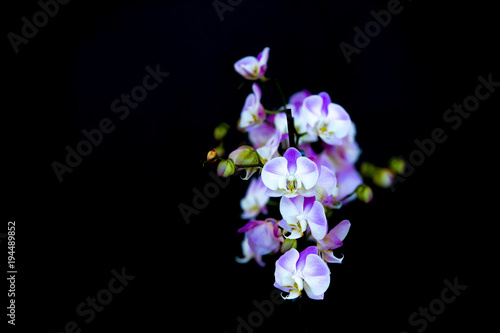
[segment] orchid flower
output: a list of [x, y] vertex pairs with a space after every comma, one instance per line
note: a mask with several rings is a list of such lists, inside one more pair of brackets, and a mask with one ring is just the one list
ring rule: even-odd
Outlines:
[[240, 205], [243, 211], [241, 218], [246, 219], [251, 219], [257, 217], [261, 212], [267, 215], [267, 210], [266, 205], [269, 199], [269, 197], [265, 195], [266, 187], [263, 183], [261, 177], [251, 179], [245, 197], [240, 201]]
[[250, 131], [256, 128], [262, 124], [266, 116], [264, 109], [260, 101], [262, 95], [258, 84], [254, 83], [252, 86], [253, 93], [249, 94], [246, 99], [243, 108], [241, 112], [240, 119], [238, 125], [238, 129], [243, 130]]
[[324, 144], [324, 149], [321, 153], [319, 159], [322, 164], [329, 163], [326, 165], [331, 165], [334, 171], [338, 171], [346, 167], [348, 167], [356, 163], [358, 159], [361, 152], [359, 146], [355, 140], [356, 129], [354, 123], [351, 122], [351, 125], [347, 135], [342, 139], [341, 145], [333, 146]]
[[327, 265], [318, 255], [318, 250], [315, 246], [311, 246], [299, 253], [296, 249], [292, 248], [284, 254], [276, 261], [275, 268], [275, 279], [274, 286], [285, 292], [290, 293], [283, 299], [294, 299], [301, 295], [304, 289], [309, 298], [319, 300], [324, 298], [324, 292], [328, 289], [330, 282], [330, 271]]
[[264, 221], [250, 221], [243, 228], [238, 229], [238, 233], [245, 232], [249, 246], [253, 253], [257, 255], [264, 255], [272, 252], [277, 253], [280, 248], [280, 244], [284, 239], [278, 235], [277, 228], [277, 221], [273, 219], [267, 219]]
[[241, 244], [242, 248], [243, 258], [238, 257], [234, 257], [236, 262], [242, 264], [247, 263], [254, 258], [256, 262], [259, 266], [263, 267], [266, 265], [265, 264], [262, 260], [262, 256], [260, 255], [255, 254], [251, 249], [249, 244], [247, 235], [245, 235], [244, 239]]
[[351, 126], [351, 121], [347, 112], [339, 105], [331, 102], [329, 95], [325, 92], [305, 98], [303, 104], [301, 111], [306, 113], [308, 125], [308, 133], [315, 141], [318, 136], [326, 143], [330, 145], [342, 145], [342, 140], [348, 133]]
[[320, 241], [318, 241], [317, 247], [319, 251], [321, 257], [325, 262], [330, 263], [341, 263], [344, 258], [337, 258], [331, 251], [343, 245], [342, 241], [343, 241], [347, 234], [349, 230], [351, 225], [348, 220], [344, 220], [338, 224]]
[[282, 196], [293, 197], [300, 195], [308, 197], [315, 196], [315, 191], [314, 187], [318, 179], [319, 175], [318, 169], [315, 163], [306, 157], [302, 157], [299, 151], [295, 148], [289, 148], [282, 157], [276, 157], [266, 163], [263, 168], [262, 173], [262, 180], [268, 189], [265, 193], [269, 196], [276, 197]]
[[236, 72], [248, 80], [254, 80], [261, 79], [264, 75], [267, 68], [267, 60], [268, 62], [270, 48], [266, 47], [259, 54], [256, 58], [252, 56], [248, 56], [243, 58], [239, 60], [234, 64], [234, 68]]
[[324, 238], [328, 229], [326, 216], [323, 206], [320, 202], [316, 201], [314, 197], [309, 197], [297, 196], [292, 198], [282, 197], [280, 203], [280, 212], [283, 218], [279, 223], [279, 226], [290, 233], [289, 235], [284, 235], [285, 238], [294, 239], [301, 238], [309, 225], [312, 235], [316, 240], [320, 240]]

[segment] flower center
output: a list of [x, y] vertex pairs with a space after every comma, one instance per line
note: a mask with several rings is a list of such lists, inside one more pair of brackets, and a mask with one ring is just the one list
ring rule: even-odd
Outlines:
[[286, 181], [286, 185], [288, 190], [292, 193], [297, 189], [298, 191], [297, 180], [297, 179], [295, 175], [294, 174], [290, 174], [287, 178]]

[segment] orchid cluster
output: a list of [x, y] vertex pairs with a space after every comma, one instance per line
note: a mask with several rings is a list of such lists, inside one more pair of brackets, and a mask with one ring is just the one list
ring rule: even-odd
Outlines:
[[[219, 161], [217, 172], [220, 177], [228, 177], [240, 171], [241, 178], [249, 181], [248, 189], [240, 202], [242, 211], [241, 218], [249, 221], [237, 231], [244, 234], [242, 245], [243, 258], [235, 258], [240, 263], [246, 263], [253, 259], [261, 266], [265, 266], [263, 255], [282, 253], [275, 263], [275, 286], [285, 293], [284, 299], [296, 299], [304, 291], [310, 299], [322, 299], [330, 284], [330, 269], [328, 264], [340, 264], [344, 256], [339, 257], [333, 251], [341, 247], [351, 225], [348, 220], [343, 220], [330, 229], [327, 220], [335, 211], [356, 198], [366, 203], [372, 200], [373, 190], [364, 183], [362, 174], [355, 167], [361, 152], [355, 139], [356, 128], [349, 115], [343, 107], [333, 102], [327, 92], [312, 94], [305, 89], [290, 96], [287, 104], [276, 79], [276, 84], [282, 96], [284, 106], [274, 110], [268, 110], [261, 103], [262, 89], [271, 79], [265, 77], [270, 48], [266, 48], [256, 57], [245, 57], [233, 64], [235, 71], [251, 83], [252, 92], [246, 97], [237, 126], [239, 131], [248, 134], [249, 145], [242, 145], [230, 153], [227, 159], [222, 158], [224, 151], [222, 142], [230, 126], [224, 123], [217, 127], [214, 134], [220, 145], [208, 153], [206, 163]], [[380, 168], [364, 163], [363, 167], [372, 178], [382, 170], [392, 172], [390, 168]], [[272, 206], [278, 206], [280, 217], [275, 218], [269, 217], [269, 211]], [[391, 181], [386, 172], [381, 176], [386, 183]], [[299, 244], [305, 245], [302, 251], [298, 252]]]

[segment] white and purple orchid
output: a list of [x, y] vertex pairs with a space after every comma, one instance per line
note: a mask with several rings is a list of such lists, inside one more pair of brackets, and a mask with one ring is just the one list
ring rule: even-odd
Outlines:
[[256, 58], [252, 56], [248, 56], [241, 59], [234, 63], [234, 68], [236, 72], [248, 80], [257, 80], [263, 78], [267, 68], [267, 60], [268, 62], [270, 48], [266, 47], [259, 54]]
[[324, 260], [318, 256], [318, 250], [315, 246], [311, 246], [299, 253], [296, 249], [292, 248], [280, 257], [276, 262], [274, 286], [287, 293], [287, 296], [281, 296], [285, 299], [294, 299], [300, 296], [304, 289], [309, 298], [319, 300], [324, 298], [324, 292], [328, 289], [330, 282], [330, 270]]
[[255, 255], [264, 255], [272, 252], [277, 253], [280, 248], [280, 243], [284, 241], [281, 236], [277, 233], [277, 221], [273, 219], [267, 219], [264, 221], [251, 221], [237, 231], [240, 233], [245, 233], [249, 247]]
[[266, 116], [264, 109], [260, 101], [262, 95], [261, 90], [255, 82], [252, 86], [253, 93], [249, 94], [246, 99], [242, 110], [240, 116], [238, 127], [241, 131], [242, 130], [250, 131], [260, 126], [263, 122]]
[[262, 173], [262, 180], [268, 189], [266, 192], [267, 195], [273, 197], [281, 197], [279, 196], [293, 197], [300, 195], [307, 197], [315, 196], [315, 191], [314, 186], [316, 185], [319, 175], [318, 167], [314, 162], [307, 158], [302, 156], [300, 152], [295, 148], [289, 148], [282, 157], [276, 157], [266, 163], [263, 168]]
[[265, 194], [267, 188], [262, 181], [260, 177], [257, 178], [252, 178], [246, 193], [245, 197], [241, 199], [240, 204], [243, 211], [241, 218], [244, 219], [252, 219], [256, 217], [261, 213], [267, 214], [267, 210], [266, 205], [270, 198]]
[[321, 257], [325, 262], [330, 263], [341, 263], [344, 257], [338, 258], [333, 254], [332, 250], [340, 247], [344, 244], [342, 242], [346, 236], [349, 230], [351, 225], [348, 220], [344, 220], [338, 224], [322, 239], [318, 241], [317, 247], [319, 251]]
[[349, 114], [339, 105], [331, 102], [330, 96], [325, 91], [319, 94], [310, 96], [304, 99], [301, 111], [305, 113], [304, 117], [306, 117], [308, 128], [307, 133], [315, 142], [319, 136], [325, 143], [331, 145], [342, 145], [342, 140], [348, 133], [351, 127], [351, 120]]
[[309, 226], [312, 235], [316, 240], [320, 240], [325, 237], [328, 227], [325, 212], [322, 204], [314, 199], [316, 197], [309, 197], [297, 196], [292, 198], [282, 197], [280, 203], [280, 212], [283, 218], [278, 225], [290, 234], [284, 236], [285, 238], [294, 239], [302, 237]]

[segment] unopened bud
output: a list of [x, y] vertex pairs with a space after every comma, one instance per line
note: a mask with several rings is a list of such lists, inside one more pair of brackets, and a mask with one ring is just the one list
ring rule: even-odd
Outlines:
[[288, 251], [292, 248], [298, 249], [297, 248], [297, 239], [285, 239], [281, 247], [281, 253], [284, 253]]
[[405, 169], [405, 164], [404, 160], [396, 157], [392, 157], [389, 161], [389, 168], [395, 173], [401, 175], [404, 173]]
[[240, 165], [250, 165], [259, 164], [260, 160], [259, 155], [255, 149], [250, 146], [246, 145], [243, 145], [238, 148], [229, 154], [229, 158], [233, 160], [235, 164]]
[[223, 122], [214, 129], [214, 136], [215, 140], [220, 141], [225, 137], [230, 127], [231, 126], [224, 122]]
[[377, 169], [377, 167], [371, 163], [367, 162], [363, 162], [361, 165], [360, 172], [363, 177], [368, 178], [372, 178], [374, 174]]
[[235, 170], [235, 165], [233, 160], [232, 159], [228, 159], [226, 160], [222, 160], [219, 164], [217, 168], [217, 173], [219, 177], [223, 177], [225, 178], [230, 176], [234, 174]]
[[356, 195], [359, 200], [365, 203], [369, 203], [373, 198], [373, 192], [371, 188], [368, 185], [364, 184], [360, 184], [356, 189]]
[[394, 178], [394, 174], [390, 169], [386, 168], [378, 168], [374, 175], [373, 176], [373, 183], [378, 186], [383, 188], [387, 188], [391, 186], [393, 182]]
[[[216, 148], [215, 148], [211, 150], [207, 153], [207, 161], [214, 159], [217, 155], [218, 156]], [[215, 162], [215, 160], [208, 162], [209, 163]]]

